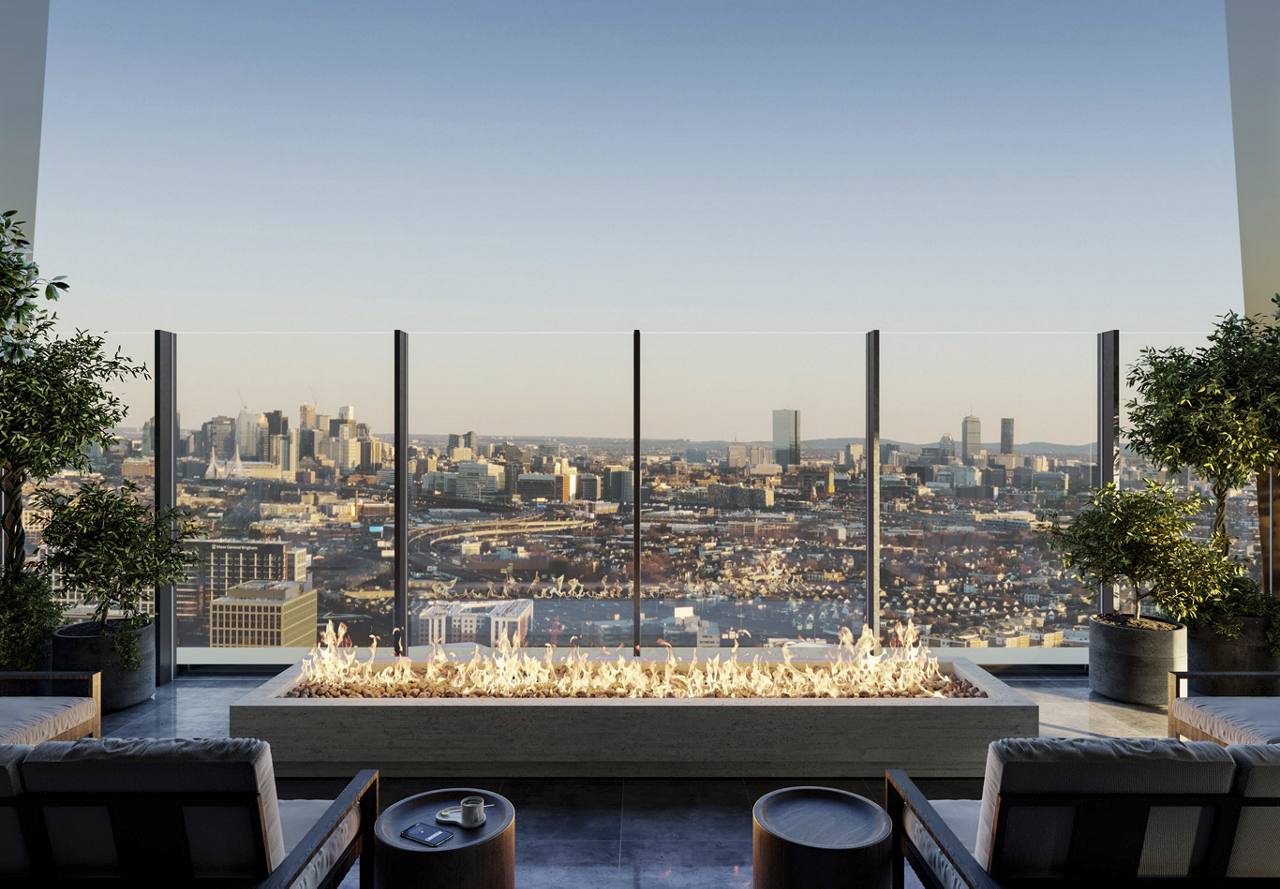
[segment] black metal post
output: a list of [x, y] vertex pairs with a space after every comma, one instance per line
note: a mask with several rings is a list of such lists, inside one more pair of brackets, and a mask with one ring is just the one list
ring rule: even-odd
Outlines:
[[[176, 459], [178, 430], [176, 395], [176, 334], [168, 331], [155, 330], [154, 383], [154, 416], [152, 427], [155, 468], [155, 507], [158, 514], [174, 509], [177, 501], [176, 482]], [[173, 584], [154, 587], [154, 617], [156, 628], [156, 681], [159, 686], [173, 681], [176, 675], [176, 590]]]
[[866, 362], [865, 385], [866, 419], [866, 450], [865, 454], [866, 474], [866, 624], [878, 639], [881, 633], [880, 582], [880, 338], [878, 329], [866, 333]]
[[641, 653], [641, 489], [641, 371], [640, 330], [633, 330], [633, 534], [633, 633], [634, 655], [638, 657]]
[[[1120, 427], [1120, 381], [1119, 330], [1112, 330], [1097, 334], [1098, 405], [1097, 410], [1097, 466], [1096, 481], [1098, 488], [1114, 483], [1119, 456], [1118, 450]], [[1115, 610], [1115, 585], [1104, 584], [1099, 586], [1097, 600], [1098, 612], [1105, 614]]]
[[394, 334], [394, 449], [395, 453], [394, 496], [395, 530], [393, 632], [396, 654], [403, 654], [407, 646], [408, 622], [408, 532], [409, 524], [408, 467], [408, 334], [397, 329]]

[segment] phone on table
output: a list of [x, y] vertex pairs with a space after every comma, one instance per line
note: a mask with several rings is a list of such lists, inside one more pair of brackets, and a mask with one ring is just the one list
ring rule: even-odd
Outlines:
[[403, 830], [400, 837], [414, 841], [433, 848], [442, 845], [454, 836], [454, 833], [427, 822], [418, 822]]

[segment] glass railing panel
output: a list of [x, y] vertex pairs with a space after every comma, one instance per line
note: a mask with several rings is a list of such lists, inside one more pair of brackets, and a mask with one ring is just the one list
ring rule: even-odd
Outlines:
[[661, 643], [682, 647], [764, 646], [804, 640], [832, 643], [844, 627], [859, 633], [864, 619], [865, 575], [864, 333], [645, 333], [642, 340], [643, 590], [641, 640], [645, 647]]
[[317, 632], [330, 621], [346, 627], [348, 644], [368, 645], [374, 636], [390, 646], [393, 616], [393, 342], [391, 333], [179, 333], [177, 349], [177, 400], [180, 432], [177, 461], [178, 503], [198, 518], [205, 536], [189, 545], [198, 553], [197, 566], [176, 591], [178, 656], [183, 663], [287, 659], [316, 643]]
[[[154, 503], [155, 487], [154, 445], [151, 435], [154, 405], [153, 382], [150, 378], [154, 355], [154, 335], [150, 330], [101, 333], [104, 353], [113, 356], [118, 353], [132, 365], [143, 365], [147, 374], [107, 382], [104, 388], [126, 414], [112, 432], [112, 441], [105, 447], [95, 441], [86, 448], [87, 466], [68, 466], [50, 478], [40, 482], [29, 480], [25, 486], [24, 528], [26, 557], [32, 563], [39, 563], [47, 552], [41, 527], [45, 517], [33, 498], [37, 485], [70, 496], [87, 483], [96, 483], [118, 490], [127, 482], [136, 485], [136, 499], [149, 506]], [[55, 576], [54, 589], [65, 609], [65, 620], [69, 623], [87, 620], [95, 607], [81, 593], [65, 588]], [[154, 614], [154, 588], [144, 592], [144, 608]]]
[[1068, 519], [1085, 505], [1094, 476], [1096, 444], [1096, 340], [1093, 334], [943, 333], [881, 334], [881, 378], [882, 616], [887, 624], [912, 618], [932, 647], [1060, 647], [1087, 643], [1087, 616], [1093, 609], [1091, 592], [1065, 570], [1042, 531], [1058, 516]]
[[411, 646], [458, 642], [497, 646], [503, 637], [525, 646], [558, 645], [631, 646], [633, 622], [631, 605], [633, 428], [632, 334], [628, 331], [604, 333], [409, 334], [409, 574], [407, 639]]

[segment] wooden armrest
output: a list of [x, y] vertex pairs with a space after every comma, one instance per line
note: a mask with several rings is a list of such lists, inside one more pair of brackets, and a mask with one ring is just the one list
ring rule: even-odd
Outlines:
[[356, 840], [362, 853], [362, 889], [367, 889], [363, 875], [373, 853], [372, 844], [373, 831], [378, 812], [379, 774], [378, 770], [361, 770], [349, 783], [283, 861], [268, 878], [257, 884], [257, 889], [287, 889], [300, 875], [346, 817], [358, 805], [361, 809], [361, 824]]
[[885, 772], [886, 806], [893, 824], [895, 848], [902, 848], [909, 844], [922, 859], [924, 853], [911, 842], [905, 828], [905, 812], [909, 810], [933, 840], [965, 885], [973, 889], [1000, 889], [1000, 885], [982, 868], [963, 842], [956, 836], [904, 770], [894, 769]]

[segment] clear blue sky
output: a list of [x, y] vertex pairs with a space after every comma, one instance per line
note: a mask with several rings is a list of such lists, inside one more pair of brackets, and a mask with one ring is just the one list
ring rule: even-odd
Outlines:
[[[40, 198], [40, 262], [75, 285], [63, 316], [79, 326], [118, 329], [431, 331], [624, 330], [909, 331], [1196, 330], [1241, 299], [1224, 20], [1218, 1], [1076, 2], [610, 3], [204, 2], [53, 0]], [[1019, 416], [1019, 439], [1087, 440], [1093, 404], [1062, 411], [1058, 404], [1092, 395], [1091, 340], [1006, 337], [904, 342], [884, 387], [901, 405], [891, 436], [919, 439], [954, 433], [971, 405], [996, 433], [1000, 414]], [[808, 361], [815, 340], [739, 337], [710, 346], [685, 338], [655, 345], [653, 392], [674, 391], [649, 409], [653, 435], [767, 437], [769, 408], [802, 406], [807, 436], [860, 432], [861, 343], [855, 341], [845, 361]], [[438, 351], [457, 360], [430, 373], [423, 357], [415, 430], [627, 433], [630, 391], [626, 365], [550, 339], [451, 339]], [[294, 338], [240, 339], [189, 351], [184, 423], [240, 406], [295, 409], [300, 400], [364, 404], [376, 427], [390, 425], [380, 339], [366, 337], [368, 362]], [[516, 415], [530, 392], [561, 391], [534, 416]]]

